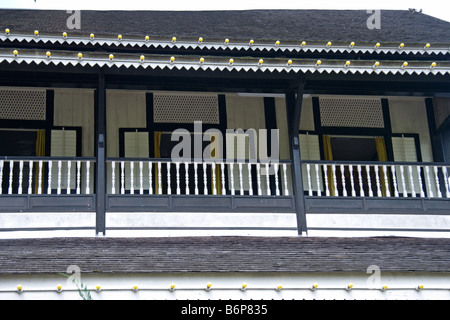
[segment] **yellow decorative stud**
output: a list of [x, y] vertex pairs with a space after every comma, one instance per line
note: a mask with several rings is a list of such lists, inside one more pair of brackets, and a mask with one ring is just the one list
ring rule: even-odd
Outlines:
[[133, 291], [136, 292], [139, 290], [138, 286], [136, 285], [135, 284], [132, 288]]
[[213, 283], [209, 282], [206, 284], [206, 290], [211, 290], [212, 284]]
[[381, 289], [383, 290], [381, 291], [386, 291], [388, 288], [389, 287], [385, 284], [384, 284]]
[[424, 49], [426, 49], [430, 48], [431, 45], [429, 44], [431, 43], [427, 43], [424, 47]]
[[60, 284], [59, 283], [56, 287], [58, 293], [62, 292], [62, 285]]
[[349, 283], [346, 288], [347, 290], [351, 290], [353, 288], [353, 284], [351, 283]]
[[145, 58], [145, 56], [143, 55], [140, 56], [140, 61], [143, 62], [144, 62]]
[[436, 65], [436, 62], [432, 62], [430, 66], [432, 68], [436, 67], [437, 63]]
[[373, 66], [375, 68], [379, 66], [380, 64], [380, 62], [378, 61], [376, 61]]
[[278, 39], [275, 43], [275, 46], [279, 46], [280, 45], [280, 41]]
[[311, 290], [316, 290], [318, 287], [318, 283], [313, 283], [311, 287]]
[[81, 52], [79, 53], [77, 54], [79, 55], [77, 55], [79, 59], [82, 59], [83, 55]]
[[174, 63], [175, 59], [175, 57], [173, 56], [171, 56], [170, 61], [172, 63]]
[[63, 38], [67, 38], [67, 34], [68, 36], [67, 32], [63, 32], [62, 34]]
[[46, 53], [47, 58], [50, 58], [51, 57], [51, 53], [52, 52], [48, 51]]
[[37, 30], [35, 30], [34, 33], [35, 36], [39, 36], [39, 31]]
[[326, 47], [331, 47], [332, 43], [331, 42], [327, 42]]
[[203, 64], [205, 60], [202, 56], [199, 60], [199, 63], [202, 64]]
[[8, 28], [5, 29], [5, 34], [8, 35], [10, 34], [10, 29]]
[[276, 291], [280, 291], [283, 290], [283, 286], [282, 285], [278, 285], [276, 289]]
[[229, 59], [229, 63], [231, 66], [234, 62], [234, 59], [230, 58], [232, 59]]
[[400, 43], [398, 47], [399, 49], [403, 49], [404, 45], [404, 43]]
[[322, 63], [321, 60], [317, 60], [316, 63], [316, 67], [319, 67], [321, 64]]
[[150, 38], [147, 34], [144, 39], [146, 40], [144, 41], [149, 41]]
[[19, 52], [18, 51], [18, 50], [13, 50], [13, 54], [16, 58]]
[[404, 63], [403, 61], [402, 68], [406, 68], [408, 66], [408, 62], [405, 61]]
[[302, 47], [306, 46], [306, 41], [302, 41], [301, 45]]
[[176, 286], [173, 282], [170, 286], [170, 291], [172, 291], [172, 293], [175, 289]]
[[290, 66], [292, 65], [292, 61], [290, 58], [287, 62], [287, 65]]
[[20, 293], [23, 292], [23, 286], [20, 284], [18, 284], [16, 288], [18, 290], [16, 291]]
[[250, 46], [254, 44], [254, 40], [252, 38], [249, 42], [249, 44]]
[[101, 291], [101, 285], [99, 284], [97, 284], [95, 288], [96, 291], [99, 292]]
[[91, 33], [90, 35], [90, 39], [93, 40], [95, 37], [94, 33]]
[[229, 44], [229, 40], [227, 37], [224, 41], [225, 45], [228, 45]]
[[377, 49], [382, 45], [380, 43], [376, 43], [375, 46], [376, 50]]
[[425, 287], [424, 286], [423, 284], [419, 284], [417, 287], [417, 290], [421, 290]]
[[345, 65], [346, 67], [350, 66], [351, 62], [350, 61], [346, 61]]
[[263, 59], [259, 59], [258, 64], [260, 66], [263, 64], [264, 60]]
[[123, 37], [120, 33], [117, 37], [119, 41], [121, 41]]
[[242, 283], [241, 287], [241, 291], [242, 289], [243, 291], [247, 289], [247, 283], [243, 282], [245, 283]]
[[199, 37], [198, 42], [200, 45], [203, 41], [203, 38], [201, 37]]
[[177, 41], [176, 37], [172, 37], [172, 43], [175, 43]]
[[349, 46], [351, 48], [353, 48], [355, 46], [355, 42], [351, 42]]
[[111, 55], [110, 53], [109, 58], [111, 61], [114, 59], [114, 55], [112, 54]]

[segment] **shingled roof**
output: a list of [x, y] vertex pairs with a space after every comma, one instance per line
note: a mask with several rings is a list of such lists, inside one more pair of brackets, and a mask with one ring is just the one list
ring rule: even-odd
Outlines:
[[0, 28], [21, 31], [32, 32], [36, 29], [45, 33], [60, 33], [66, 31], [85, 34], [93, 33], [104, 34], [142, 35], [187, 37], [246, 39], [268, 39], [291, 40], [358, 41], [431, 43], [450, 43], [450, 23], [421, 13], [404, 10], [381, 10], [381, 29], [368, 29], [367, 20], [370, 16], [366, 10], [254, 10], [232, 11], [81, 11], [81, 30], [67, 30], [67, 20], [70, 14], [65, 11], [0, 9]]
[[10, 274], [53, 273], [66, 272], [69, 265], [78, 265], [83, 273], [103, 272], [108, 273], [233, 272], [366, 272], [368, 266], [376, 265], [386, 272], [450, 272], [450, 239], [402, 238], [393, 237], [371, 238], [264, 237], [210, 237], [166, 238], [117, 238], [100, 237], [96, 238], [65, 238], [0, 240], [0, 274]]

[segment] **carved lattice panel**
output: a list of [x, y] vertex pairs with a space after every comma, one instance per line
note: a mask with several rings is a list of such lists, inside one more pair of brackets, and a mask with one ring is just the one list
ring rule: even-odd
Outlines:
[[0, 89], [0, 119], [17, 120], [46, 120], [46, 94], [45, 90], [21, 89]]
[[176, 94], [153, 94], [154, 104], [154, 123], [192, 123], [195, 121], [201, 121], [208, 124], [219, 124], [219, 119], [218, 96], [216, 95]]
[[331, 127], [354, 127], [377, 128], [383, 128], [384, 126], [382, 106], [380, 99], [360, 98], [351, 99], [341, 98], [319, 98], [321, 121], [322, 126]]

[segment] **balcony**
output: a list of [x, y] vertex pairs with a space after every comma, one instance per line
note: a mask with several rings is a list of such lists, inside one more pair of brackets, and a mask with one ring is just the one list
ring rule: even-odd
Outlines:
[[38, 157], [0, 157], [0, 212], [56, 212], [95, 211], [95, 193], [94, 180], [95, 158]]
[[362, 163], [329, 161], [308, 161], [301, 164], [305, 173], [305, 196], [306, 212], [313, 213], [324, 213], [328, 212], [339, 213], [377, 213], [381, 214], [394, 213], [401, 213], [448, 214], [450, 194], [449, 187], [449, 164], [441, 163], [382, 162], [366, 162]]
[[[291, 161], [281, 161], [277, 163], [262, 162], [190, 161], [177, 162], [168, 159], [128, 158], [107, 158], [106, 163], [106, 211], [118, 212], [125, 211], [154, 212], [178, 211], [191, 212], [295, 212], [295, 207]], [[305, 213], [407, 213], [448, 214], [450, 194], [449, 165], [444, 163], [374, 162], [307, 161], [302, 161]], [[2, 157], [0, 161], [0, 211], [95, 211], [95, 178], [96, 158]]]
[[295, 207], [291, 182], [291, 162], [287, 161], [271, 164], [267, 162], [258, 162], [190, 161], [177, 162], [166, 159], [149, 159], [109, 158], [107, 162], [108, 175], [107, 184], [107, 211], [143, 211], [152, 212], [165, 211], [204, 212], [295, 212]]

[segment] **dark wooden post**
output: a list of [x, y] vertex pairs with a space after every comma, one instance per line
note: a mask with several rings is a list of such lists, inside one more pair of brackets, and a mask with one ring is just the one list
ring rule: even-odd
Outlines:
[[445, 162], [445, 153], [443, 137], [438, 130], [436, 122], [433, 99], [431, 98], [426, 98], [425, 101], [427, 113], [428, 124], [430, 136], [432, 150], [433, 154], [433, 158], [435, 162]]
[[96, 193], [96, 234], [101, 233], [105, 234], [105, 218], [106, 196], [106, 163], [105, 159], [106, 135], [106, 98], [105, 77], [102, 71], [100, 71], [98, 79], [96, 109], [96, 140], [97, 144], [96, 157], [96, 185], [95, 189]]
[[289, 136], [292, 165], [293, 186], [295, 198], [295, 204], [297, 216], [297, 222], [298, 234], [302, 236], [302, 232], [307, 232], [306, 220], [306, 216], [304, 196], [301, 160], [299, 137], [299, 129], [302, 106], [304, 83], [303, 81], [298, 81], [293, 88], [290, 88], [286, 94], [286, 102]]

